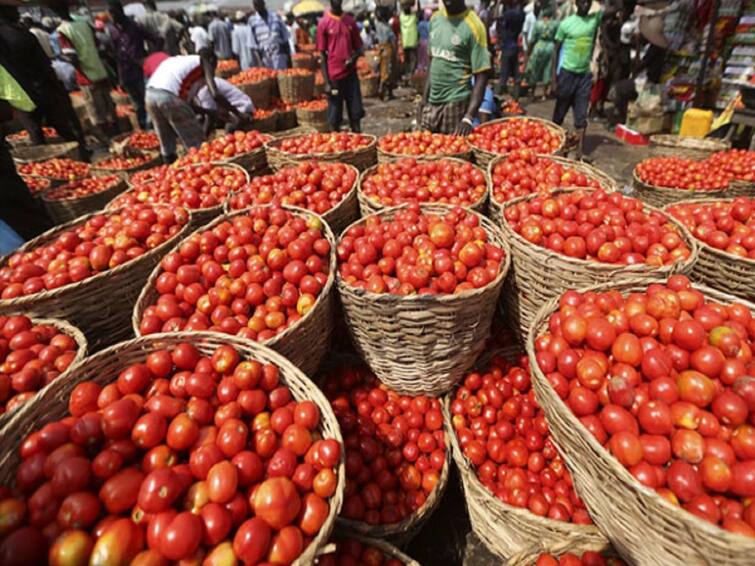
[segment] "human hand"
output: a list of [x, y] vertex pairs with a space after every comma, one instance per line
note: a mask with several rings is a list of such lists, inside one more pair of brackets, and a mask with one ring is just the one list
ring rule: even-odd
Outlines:
[[468, 116], [464, 116], [456, 128], [455, 133], [457, 135], [466, 137], [471, 133], [474, 128], [472, 119]]

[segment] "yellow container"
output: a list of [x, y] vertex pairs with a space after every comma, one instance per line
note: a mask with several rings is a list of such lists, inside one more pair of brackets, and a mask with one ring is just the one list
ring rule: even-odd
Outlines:
[[683, 116], [679, 134], [681, 136], [703, 138], [710, 132], [713, 119], [713, 111], [692, 108], [685, 111]]

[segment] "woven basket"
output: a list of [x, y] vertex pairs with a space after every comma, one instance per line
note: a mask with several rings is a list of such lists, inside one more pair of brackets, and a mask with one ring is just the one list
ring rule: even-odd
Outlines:
[[317, 68], [317, 59], [313, 55], [305, 54], [298, 54], [298, 56], [292, 58], [292, 68], [301, 68], [313, 71], [314, 72]]
[[298, 108], [295, 109], [298, 124], [311, 128], [316, 131], [321, 132], [329, 131], [330, 128], [327, 119], [327, 108], [320, 110], [313, 110]]
[[413, 155], [390, 152], [381, 149], [378, 144], [377, 153], [377, 160], [378, 164], [385, 163], [399, 159], [408, 158], [426, 159], [433, 158], [453, 158], [471, 162], [473, 157], [471, 149], [463, 152], [450, 154], [440, 153], [428, 155]]
[[255, 108], [270, 108], [272, 99], [273, 86], [275, 79], [271, 77], [267, 77], [258, 81], [236, 85], [238, 88], [251, 98]]
[[[134, 303], [151, 272], [161, 259], [187, 231], [188, 225], [177, 232], [172, 238], [141, 256], [107, 271], [92, 276], [84, 280], [52, 290], [45, 290], [35, 294], [0, 301], [0, 314], [21, 312], [31, 317], [51, 317], [65, 319], [83, 332], [89, 343], [90, 351], [95, 351], [131, 336], [130, 318]], [[89, 214], [64, 225], [56, 227], [29, 241], [15, 252], [24, 252], [54, 241], [61, 233], [85, 222], [93, 215]], [[7, 263], [8, 255], [0, 259], [0, 265]]]
[[725, 151], [731, 148], [731, 143], [727, 140], [712, 138], [701, 138], [664, 134], [650, 135], [650, 143], [653, 156], [669, 156], [692, 159], [704, 159], [708, 157], [713, 153], [720, 151]]
[[376, 148], [377, 140], [375, 136], [367, 136], [373, 139], [369, 145], [352, 150], [339, 152], [325, 153], [296, 154], [283, 151], [278, 148], [282, 141], [294, 136], [288, 136], [268, 141], [265, 145], [265, 149], [268, 163], [273, 170], [277, 170], [288, 165], [297, 163], [306, 160], [333, 161], [350, 164], [362, 171], [371, 166], [376, 164]]
[[731, 180], [726, 191], [726, 196], [731, 198], [743, 196], [746, 197], [755, 197], [755, 182], [740, 180]]
[[[631, 564], [676, 565], [705, 564], [725, 564], [729, 566], [751, 565], [755, 551], [755, 539], [727, 532], [673, 505], [652, 490], [641, 485], [582, 425], [578, 419], [554, 391], [537, 364], [532, 364], [531, 373], [538, 403], [543, 408], [554, 441], [571, 473], [575, 487], [582, 497], [596, 525], [611, 541], [616, 550]], [[535, 360], [534, 339], [547, 330], [549, 317], [558, 307], [558, 297], [545, 302], [533, 321], [526, 343], [527, 354]], [[622, 294], [646, 290], [648, 281], [625, 281], [590, 290], [619, 290]], [[742, 301], [730, 295], [700, 286], [696, 286], [706, 297], [723, 302]], [[755, 304], [746, 304], [751, 311], [755, 311]]]
[[92, 176], [122, 175], [125, 179], [135, 172], [155, 167], [161, 164], [161, 157], [159, 152], [149, 152], [145, 151], [140, 154], [149, 157], [148, 160], [131, 168], [123, 169], [100, 167], [95, 162], [90, 168], [90, 172]]
[[[72, 373], [87, 355], [87, 340], [79, 329], [64, 320], [56, 319], [36, 318], [32, 318], [33, 325], [39, 325], [41, 324], [53, 326], [61, 333], [73, 338], [77, 345], [77, 350], [73, 360], [67, 369], [58, 376], [55, 380], [38, 391], [36, 395], [43, 395], [48, 389], [52, 387], [54, 382], [60, 380], [67, 380]], [[6, 412], [0, 415], [0, 431], [2, 431], [13, 416], [17, 413], [18, 409], [12, 412]]]
[[64, 158], [77, 159], [79, 155], [79, 146], [78, 142], [63, 142], [65, 143], [39, 145], [22, 147], [13, 150], [12, 153], [14, 162], [19, 164], [45, 161], [55, 158]]
[[278, 110], [277, 117], [276, 130], [281, 131], [290, 130], [297, 127], [297, 117], [296, 112], [294, 108], [290, 108], [289, 110]]
[[[553, 154], [557, 154], [563, 151], [566, 140], [566, 133], [564, 129], [551, 121], [535, 117], [527, 116], [512, 116], [489, 121], [482, 124], [479, 128], [491, 126], [490, 125], [512, 120], [526, 120], [539, 123], [546, 128], [552, 133], [558, 136], [561, 141], [558, 149]], [[490, 161], [494, 158], [504, 154], [491, 152], [476, 146], [470, 142], [470, 145], [477, 165], [483, 168], [487, 168]]]
[[217, 163], [227, 165], [235, 165], [240, 167], [246, 171], [250, 176], [256, 176], [268, 170], [268, 163], [264, 144], [248, 153], [238, 154], [226, 160], [220, 161]]
[[[363, 171], [359, 177], [358, 186], [358, 194], [359, 206], [362, 216], [373, 214], [388, 207], [379, 204], [365, 194], [362, 189], [362, 184], [365, 179], [374, 174], [380, 164], [371, 167]], [[478, 212], [484, 215], [488, 194], [487, 187], [485, 192], [480, 199], [470, 206], [466, 207]], [[419, 162], [438, 160], [451, 161], [463, 164], [469, 163], [461, 159], [444, 157], [431, 156], [416, 159]], [[481, 171], [486, 178], [485, 172]], [[407, 159], [412, 157], [403, 157]]]
[[280, 98], [283, 101], [290, 104], [294, 104], [312, 99], [314, 95], [314, 84], [315, 80], [314, 73], [310, 73], [304, 74], [287, 74], [279, 73], [277, 76], [277, 82]]
[[[323, 437], [335, 439], [342, 446], [343, 442], [338, 423], [328, 401], [310, 380], [281, 355], [263, 346], [222, 334], [209, 332], [194, 332], [190, 333], [168, 333], [139, 338], [119, 343], [87, 359], [65, 380], [55, 380], [49, 389], [16, 412], [4, 430], [2, 455], [0, 459], [0, 478], [4, 485], [12, 485], [20, 459], [18, 448], [25, 434], [66, 416], [68, 407], [67, 400], [75, 385], [84, 381], [93, 381], [103, 386], [115, 382], [121, 370], [129, 364], [143, 362], [149, 352], [187, 342], [193, 344], [203, 355], [210, 355], [218, 347], [226, 344], [235, 348], [242, 357], [276, 365], [279, 369], [281, 383], [289, 387], [293, 398], [298, 401], [311, 400], [317, 405], [321, 416], [320, 430]], [[328, 541], [343, 500], [345, 473], [343, 455], [337, 469], [337, 485], [335, 493], [329, 500], [330, 507], [328, 516], [320, 530], [298, 559], [292, 563], [296, 566], [312, 565], [319, 551]]]
[[128, 140], [135, 132], [126, 132], [111, 139], [109, 146], [109, 154], [117, 156], [135, 156], [137, 155], [157, 153], [159, 158], [159, 145], [153, 149], [143, 149], [131, 147], [128, 144]]
[[[272, 338], [264, 342], [266, 346], [282, 354], [308, 375], [314, 373], [328, 349], [333, 323], [335, 300], [333, 289], [334, 275], [336, 269], [335, 256], [335, 239], [327, 223], [323, 222], [323, 231], [331, 246], [331, 256], [329, 262], [329, 276], [327, 281], [311, 310], [297, 322]], [[140, 323], [145, 309], [149, 306], [155, 304], [159, 296], [155, 287], [157, 279], [163, 271], [158, 264], [153, 270], [137, 299], [131, 319], [134, 335], [140, 336]], [[201, 231], [210, 230], [216, 225], [235, 216], [246, 214], [249, 210], [241, 210], [219, 217], [213, 222], [202, 227]], [[296, 207], [284, 206], [283, 208], [298, 214], [321, 217], [309, 211]], [[178, 242], [172, 251], [177, 251], [182, 242]], [[236, 338], [245, 342], [252, 341]], [[187, 238], [193, 234], [187, 234]]]
[[[664, 279], [675, 273], [690, 273], [698, 256], [698, 244], [685, 227], [675, 218], [669, 217], [669, 221], [674, 225], [691, 251], [690, 257], [684, 261], [660, 267], [655, 267], [644, 264], [629, 265], [611, 264], [574, 258], [531, 243], [514, 231], [504, 218], [501, 222], [501, 228], [512, 250], [513, 264], [508, 292], [504, 293], [506, 318], [514, 331], [520, 330], [522, 337], [526, 335], [532, 321], [544, 302], [561, 295], [564, 291], [604, 283], [631, 280], [643, 280], [648, 281]], [[509, 201], [506, 208], [534, 198], [538, 195], [527, 195]], [[570, 188], [554, 190], [553, 194], [586, 190]]]
[[720, 199], [730, 196], [726, 190], [699, 191], [684, 189], [661, 187], [648, 184], [640, 179], [635, 168], [633, 172], [633, 185], [637, 198], [639, 198], [644, 202], [658, 208], [662, 208], [670, 204], [682, 201]]
[[[561, 557], [562, 555], [570, 553], [579, 556], [588, 551], [599, 552], [605, 557], [614, 557], [615, 553], [612, 548], [606, 543], [603, 548], [598, 548], [592, 537], [583, 537], [576, 535], [567, 539], [547, 544], [535, 544], [509, 557], [506, 561], [506, 566], [533, 566], [541, 554], [549, 554], [555, 557]], [[608, 562], [608, 564], [614, 564], [614, 562]]]
[[373, 98], [377, 97], [379, 93], [380, 77], [376, 75], [372, 75], [367, 77], [360, 77], [359, 80], [361, 95], [364, 98]]
[[[344, 531], [337, 526], [334, 530], [333, 538], [335, 542], [331, 541], [331, 545], [335, 545], [337, 551], [339, 539], [351, 539], [357, 541], [362, 544], [379, 550], [383, 553], [385, 557], [398, 560], [406, 566], [421, 566], [419, 562], [410, 557], [391, 544], [381, 539], [364, 536], [353, 532], [349, 533]], [[322, 554], [332, 554], [327, 551]]]
[[[30, 147], [33, 145], [30, 136], [28, 136], [21, 138], [14, 138], [12, 134], [5, 136], [5, 140], [12, 150]], [[64, 139], [58, 135], [51, 137], [44, 136], [45, 144], [58, 144], [64, 142]]]
[[[351, 337], [362, 357], [381, 381], [401, 394], [417, 395], [421, 394], [437, 396], [450, 390], [475, 361], [485, 345], [503, 282], [510, 265], [511, 250], [499, 230], [486, 218], [479, 215], [481, 226], [487, 231], [489, 242], [505, 250], [505, 259], [498, 277], [485, 287], [458, 294], [401, 296], [390, 294], [373, 294], [347, 284], [337, 275], [338, 290]], [[443, 213], [451, 207], [435, 204], [422, 204], [422, 212]], [[403, 206], [383, 209], [378, 215], [384, 219], [392, 219]]]
[[115, 198], [128, 189], [127, 183], [121, 177], [118, 182], [105, 190], [92, 194], [77, 198], [70, 198], [56, 199], [48, 197], [49, 190], [42, 194], [41, 200], [45, 208], [53, 221], [57, 224], [61, 224], [69, 222], [83, 215], [102, 210]]
[[265, 133], [274, 132], [277, 127], [278, 115], [277, 111], [273, 110], [270, 114], [263, 118], [259, 119], [252, 119], [252, 126], [254, 130]]

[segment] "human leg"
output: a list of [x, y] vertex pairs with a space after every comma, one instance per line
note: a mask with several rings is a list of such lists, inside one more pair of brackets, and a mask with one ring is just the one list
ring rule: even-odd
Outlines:
[[342, 90], [340, 86], [340, 81], [336, 81], [333, 85], [337, 92], [329, 94], [327, 98], [328, 104], [327, 118], [331, 131], [337, 132], [340, 131], [343, 117], [343, 110], [344, 98]]
[[341, 85], [349, 119], [350, 127], [353, 132], [361, 132], [361, 120], [365, 115], [359, 82], [356, 72], [353, 72], [341, 81]]
[[161, 154], [164, 162], [170, 163], [176, 159], [176, 145], [177, 137], [163, 109], [164, 94], [170, 94], [156, 89], [147, 89], [145, 97], [145, 102], [146, 110], [150, 117], [160, 142], [161, 150]]
[[591, 73], [585, 73], [574, 76], [575, 84], [573, 103], [574, 126], [579, 136], [577, 150], [577, 158], [580, 159], [583, 153], [583, 146], [587, 123], [587, 115], [592, 87], [592, 77]]
[[127, 92], [133, 104], [136, 111], [137, 118], [140, 128], [146, 129], [147, 125], [147, 118], [145, 104], [145, 86], [143, 76], [140, 76], [131, 81], [125, 82], [123, 84], [124, 88]]
[[566, 115], [573, 102], [574, 88], [574, 83], [573, 78], [574, 74], [562, 68], [558, 75], [556, 85], [556, 98], [553, 113], [552, 121], [559, 125], [563, 124]]
[[170, 93], [163, 106], [168, 120], [172, 128], [186, 149], [195, 148], [199, 147], [204, 141], [204, 133], [198, 121], [195, 113], [185, 101], [178, 97]]

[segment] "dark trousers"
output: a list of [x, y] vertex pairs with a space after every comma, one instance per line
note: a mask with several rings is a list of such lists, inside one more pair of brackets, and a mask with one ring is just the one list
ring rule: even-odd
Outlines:
[[509, 78], [513, 78], [515, 86], [519, 79], [519, 68], [518, 63], [519, 47], [517, 46], [504, 48], [501, 53], [501, 90], [506, 89]]
[[337, 90], [337, 94], [328, 96], [328, 123], [333, 131], [339, 131], [343, 120], [343, 109], [344, 103], [346, 104], [349, 121], [352, 126], [358, 125], [360, 121], [364, 116], [364, 111], [358, 77], [355, 71], [341, 79], [330, 82], [335, 90]]
[[570, 107], [573, 109], [574, 125], [576, 129], [584, 129], [587, 125], [587, 114], [592, 86], [592, 73], [574, 73], [562, 68], [559, 73], [557, 80], [556, 101], [553, 114], [553, 122], [561, 126]]
[[418, 57], [417, 48], [413, 47], [414, 48], [404, 48], [404, 74], [409, 76], [409, 77], [413, 76], [417, 66]]
[[33, 97], [37, 107], [32, 113], [18, 112], [19, 119], [24, 127], [30, 134], [31, 142], [36, 145], [44, 143], [44, 137], [42, 133], [42, 126], [53, 127], [64, 140], [71, 141], [77, 141], [82, 149], [86, 147], [84, 135], [80, 122], [71, 104], [68, 94], [60, 83], [55, 84], [51, 82], [46, 90]]
[[147, 116], [145, 104], [145, 84], [143, 75], [128, 81], [122, 81], [123, 86], [135, 107], [136, 114], [139, 125], [142, 129], [146, 129], [147, 125]]
[[614, 103], [616, 115], [616, 122], [622, 124], [626, 123], [628, 110], [628, 104], [638, 98], [638, 94], [635, 87], [635, 83], [634, 79], [627, 78], [619, 81], [614, 85]]
[[0, 190], [0, 217], [17, 233], [26, 240], [33, 238], [52, 227], [52, 223], [42, 206], [33, 198], [26, 185], [16, 171], [15, 165], [7, 145], [4, 141], [0, 141], [0, 176], [3, 180]]

